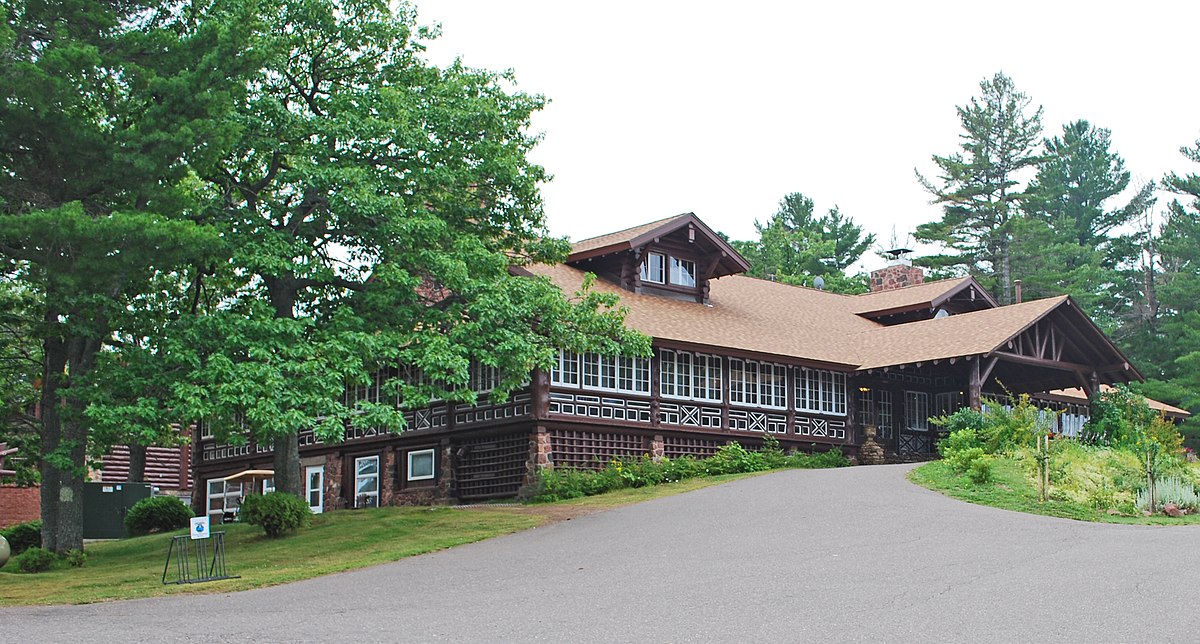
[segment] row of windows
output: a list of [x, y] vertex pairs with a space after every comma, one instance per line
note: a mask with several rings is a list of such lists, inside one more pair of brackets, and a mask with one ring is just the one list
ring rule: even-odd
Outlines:
[[640, 269], [642, 281], [663, 284], [668, 284], [686, 287], [695, 287], [697, 282], [696, 265], [694, 261], [679, 258], [656, 252], [649, 252]]
[[[369, 383], [348, 385], [344, 399], [346, 405], [352, 407], [357, 402], [385, 403], [390, 402], [398, 407], [402, 406], [399, 394], [389, 396], [386, 392], [388, 381], [401, 376], [398, 369], [388, 368], [376, 372]], [[468, 387], [477, 394], [482, 395], [488, 393], [497, 387], [500, 381], [500, 373], [498, 368], [473, 361], [469, 368], [469, 376]], [[420, 369], [411, 368], [402, 376], [410, 383], [431, 387], [435, 386], [435, 382]], [[442, 399], [435, 397], [430, 402], [436, 402]]]
[[[557, 386], [579, 387], [645, 395], [650, 393], [650, 361], [645, 359], [559, 352], [551, 372], [551, 383]], [[663, 349], [659, 353], [659, 389], [662, 397], [705, 402], [723, 402], [726, 389], [723, 385], [722, 357], [718, 355]], [[789, 367], [775, 363], [729, 358], [728, 394], [731, 404], [782, 409], [787, 408], [787, 384]], [[846, 415], [846, 378], [844, 373], [798, 367], [794, 370], [796, 410], [836, 415]]]

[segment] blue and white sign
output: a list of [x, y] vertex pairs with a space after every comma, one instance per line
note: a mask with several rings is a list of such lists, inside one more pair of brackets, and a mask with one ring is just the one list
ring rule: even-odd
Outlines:
[[190, 520], [191, 524], [190, 535], [193, 540], [209, 538], [210, 534], [209, 529], [209, 517], [207, 515], [199, 517], [195, 517]]

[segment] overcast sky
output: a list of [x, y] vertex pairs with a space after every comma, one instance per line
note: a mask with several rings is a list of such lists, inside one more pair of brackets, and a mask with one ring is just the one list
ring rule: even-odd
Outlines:
[[[836, 205], [886, 244], [894, 227], [902, 239], [921, 223], [941, 217], [913, 176], [915, 168], [936, 177], [930, 155], [954, 152], [961, 129], [954, 109], [978, 94], [980, 80], [1002, 70], [1044, 110], [1046, 135], [1060, 134], [1063, 123], [1081, 118], [1111, 130], [1114, 147], [1138, 182], [1156, 179], [1168, 171], [1197, 172], [1177, 151], [1200, 137], [1200, 58], [1195, 54], [1200, 2], [879, 2], [671, 2], [611, 0], [604, 2], [415, 0], [422, 24], [441, 23], [444, 36], [430, 44], [430, 58], [441, 65], [458, 55], [471, 67], [514, 70], [520, 89], [552, 100], [533, 124], [546, 137], [531, 157], [556, 177], [543, 190], [550, 231], [577, 240], [683, 212], [694, 212], [714, 228], [742, 240], [754, 237], [753, 221], [769, 218], [783, 194], [799, 191], [814, 199], [820, 212]], [[871, 257], [868, 268], [884, 263]]]

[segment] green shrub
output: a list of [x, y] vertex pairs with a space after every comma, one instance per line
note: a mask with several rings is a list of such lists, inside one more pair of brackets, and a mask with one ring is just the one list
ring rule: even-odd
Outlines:
[[168, 495], [160, 495], [143, 499], [137, 502], [128, 512], [124, 522], [127, 532], [132, 536], [136, 536], [160, 532], [167, 532], [187, 527], [190, 518], [194, 516], [193, 511], [177, 497]]
[[66, 559], [71, 567], [83, 567], [87, 560], [87, 553], [81, 549], [72, 549], [66, 552]]
[[42, 524], [40, 519], [28, 522], [16, 524], [0, 531], [0, 535], [3, 535], [9, 544], [11, 553], [14, 557], [33, 547], [40, 547], [42, 542]]
[[763, 444], [759, 452], [762, 456], [764, 462], [768, 469], [779, 469], [787, 466], [787, 456], [781, 447], [777, 437], [770, 433], [766, 433], [763, 438]]
[[752, 452], [747, 450], [734, 440], [719, 448], [713, 456], [705, 460], [705, 472], [710, 475], [716, 475], [762, 471], [768, 470], [766, 460], [761, 452]]
[[974, 483], [979, 485], [991, 482], [993, 476], [992, 461], [992, 457], [987, 455], [983, 455], [971, 461], [966, 472], [969, 479]]
[[840, 449], [832, 448], [825, 451], [808, 453], [796, 452], [788, 455], [784, 463], [784, 467], [804, 469], [815, 469], [845, 467], [850, 466], [851, 462]]
[[664, 482], [676, 482], [701, 476], [705, 473], [703, 461], [698, 460], [691, 456], [687, 455], [672, 459], [668, 459], [664, 458], [661, 464], [663, 470]]
[[986, 421], [983, 413], [967, 407], [962, 408], [947, 416], [934, 417], [930, 418], [930, 422], [939, 427], [944, 432], [951, 434], [968, 428], [975, 430], [984, 426]]
[[26, 573], [36, 573], [46, 571], [57, 561], [57, 557], [51, 552], [39, 546], [29, 548], [13, 559], [19, 571]]
[[240, 519], [247, 523], [261, 526], [269, 538], [277, 538], [285, 534], [310, 525], [312, 514], [307, 502], [299, 497], [285, 492], [271, 492], [264, 495], [249, 495], [243, 501], [239, 511]]
[[951, 431], [947, 436], [938, 442], [937, 449], [942, 458], [948, 459], [960, 452], [970, 449], [982, 449], [984, 446], [976, 428], [966, 427]]

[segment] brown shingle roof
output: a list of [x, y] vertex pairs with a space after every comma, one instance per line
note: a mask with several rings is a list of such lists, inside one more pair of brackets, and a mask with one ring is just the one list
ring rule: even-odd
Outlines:
[[[616, 293], [629, 311], [627, 325], [654, 338], [841, 365], [851, 368], [876, 368], [960, 356], [988, 353], [1067, 300], [1066, 296], [887, 327], [858, 315], [861, 296], [849, 296], [736, 275], [709, 282], [711, 306], [654, 295], [638, 295], [597, 279], [595, 289]], [[529, 267], [533, 273], [547, 276], [568, 294], [577, 291], [586, 272], [566, 265]]]
[[[919, 307], [933, 305], [974, 282], [972, 277], [962, 277], [924, 283], [891, 290], [862, 294], [856, 298], [858, 302], [855, 312], [861, 314]], [[990, 303], [991, 299], [989, 295], [983, 295]], [[980, 293], [987, 293], [981, 289]]]
[[690, 216], [685, 213], [619, 231], [582, 240], [572, 245], [572, 255], [600, 248], [627, 243], [651, 231], [664, 226], [672, 221]]
[[879, 328], [849, 340], [864, 349], [859, 368], [866, 369], [962, 356], [985, 354], [994, 350], [1052, 310], [1068, 301], [1067, 295], [1008, 306], [954, 315], [940, 319], [933, 319]]

